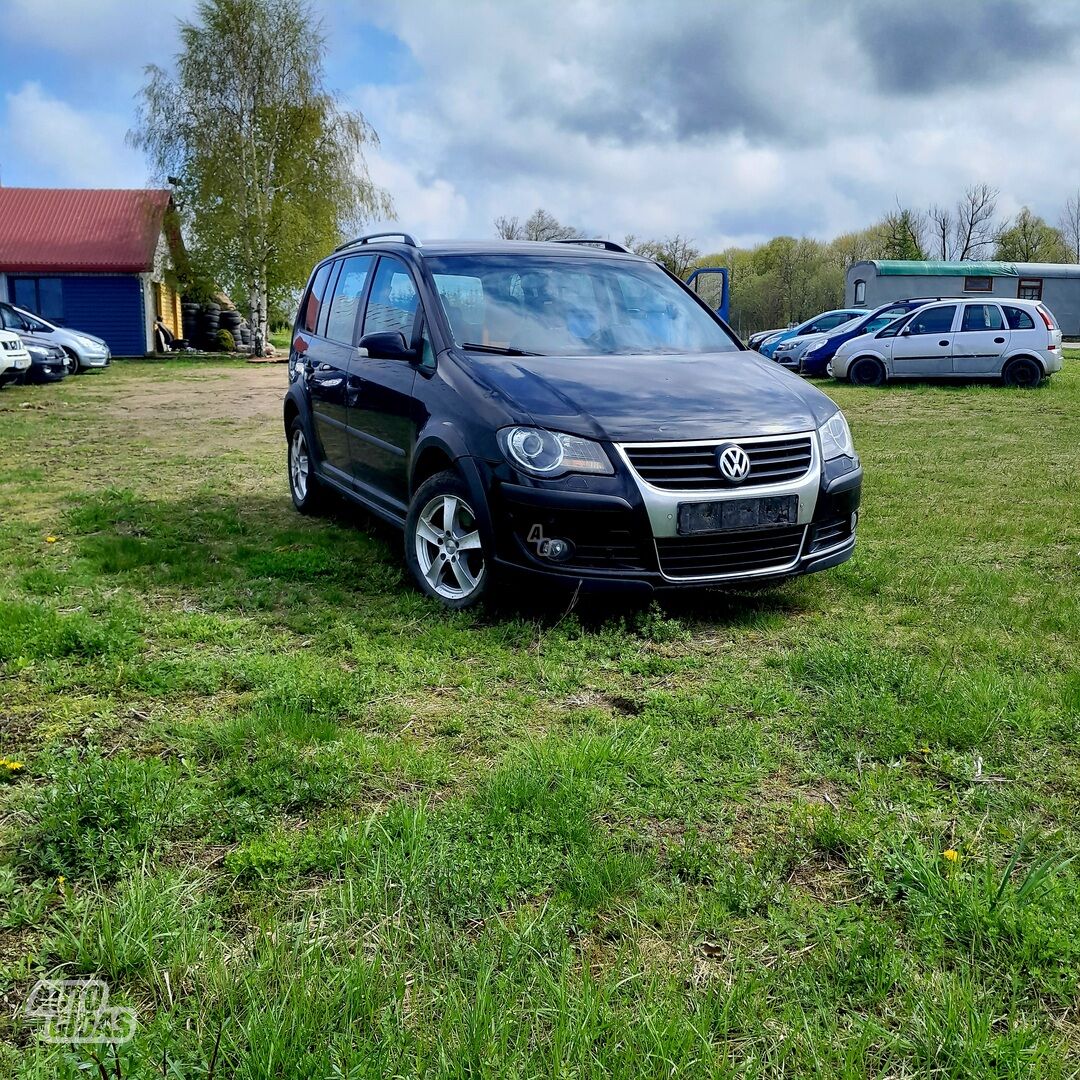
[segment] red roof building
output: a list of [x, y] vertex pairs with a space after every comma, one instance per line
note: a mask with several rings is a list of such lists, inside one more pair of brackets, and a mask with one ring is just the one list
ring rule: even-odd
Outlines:
[[141, 354], [153, 349], [153, 321], [159, 315], [177, 336], [181, 335], [179, 298], [167, 281], [179, 236], [165, 226], [172, 200], [170, 191], [150, 189], [41, 189], [0, 187], [0, 298], [52, 322], [105, 338], [115, 354]]

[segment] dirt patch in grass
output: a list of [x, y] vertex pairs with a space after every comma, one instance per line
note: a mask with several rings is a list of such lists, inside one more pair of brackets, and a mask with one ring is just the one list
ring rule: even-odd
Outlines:
[[242, 367], [225, 370], [204, 369], [187, 372], [172, 379], [143, 379], [121, 395], [113, 396], [103, 405], [106, 416], [130, 422], [141, 428], [158, 430], [181, 423], [195, 423], [217, 420], [231, 420], [241, 423], [277, 420], [280, 416], [283, 397], [288, 384], [288, 371], [280, 366]]

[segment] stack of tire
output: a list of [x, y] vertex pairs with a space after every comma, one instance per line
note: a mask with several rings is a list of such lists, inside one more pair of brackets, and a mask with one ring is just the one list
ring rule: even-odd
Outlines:
[[215, 303], [206, 303], [201, 306], [198, 322], [198, 332], [196, 340], [199, 347], [207, 351], [217, 351], [217, 334], [220, 327], [220, 318], [221, 310], [219, 305]]
[[219, 320], [219, 329], [228, 331], [233, 337], [235, 344], [241, 344], [241, 337], [240, 333], [242, 321], [242, 317], [238, 311], [229, 309], [220, 311]]
[[194, 346], [198, 339], [200, 306], [193, 302], [186, 301], [181, 304], [182, 322], [182, 337], [185, 342]]
[[240, 336], [238, 343], [246, 349], [250, 348], [252, 340], [252, 332], [249, 324], [245, 321], [241, 325], [239, 330]]

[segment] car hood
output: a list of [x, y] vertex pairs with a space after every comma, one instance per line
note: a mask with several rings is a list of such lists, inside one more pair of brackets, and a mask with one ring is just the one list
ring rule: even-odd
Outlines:
[[63, 356], [63, 350], [51, 340], [42, 336], [30, 334], [19, 334], [25, 346], [35, 345], [35, 346], [49, 349]]
[[846, 353], [855, 348], [860, 348], [866, 346], [875, 337], [875, 333], [865, 333], [843, 338], [838, 341], [836, 350], [838, 354], [842, 351]]
[[462, 359], [476, 380], [526, 421], [571, 434], [616, 441], [692, 440], [788, 433], [816, 428], [837, 410], [831, 399], [796, 376], [749, 350], [731, 353], [581, 357], [535, 356], [520, 357], [468, 354]]

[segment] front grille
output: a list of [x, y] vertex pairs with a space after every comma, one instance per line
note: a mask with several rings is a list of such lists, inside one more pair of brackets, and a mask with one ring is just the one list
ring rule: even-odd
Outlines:
[[780, 570], [788, 567], [798, 559], [807, 527], [799, 525], [749, 531], [744, 530], [699, 537], [658, 538], [655, 542], [660, 565], [666, 576], [673, 578], [687, 578]]
[[820, 523], [814, 526], [812, 535], [810, 551], [816, 551], [826, 549], [840, 544], [851, 536], [851, 522], [849, 517]]
[[[722, 442], [663, 445], [663, 444], [624, 447], [627, 458], [640, 477], [654, 487], [669, 491], [714, 490], [731, 488], [720, 475], [715, 450]], [[751, 464], [749, 475], [741, 486], [787, 482], [803, 477], [810, 467], [813, 459], [811, 436], [799, 435], [761, 441], [730, 440], [739, 444], [748, 454]]]

